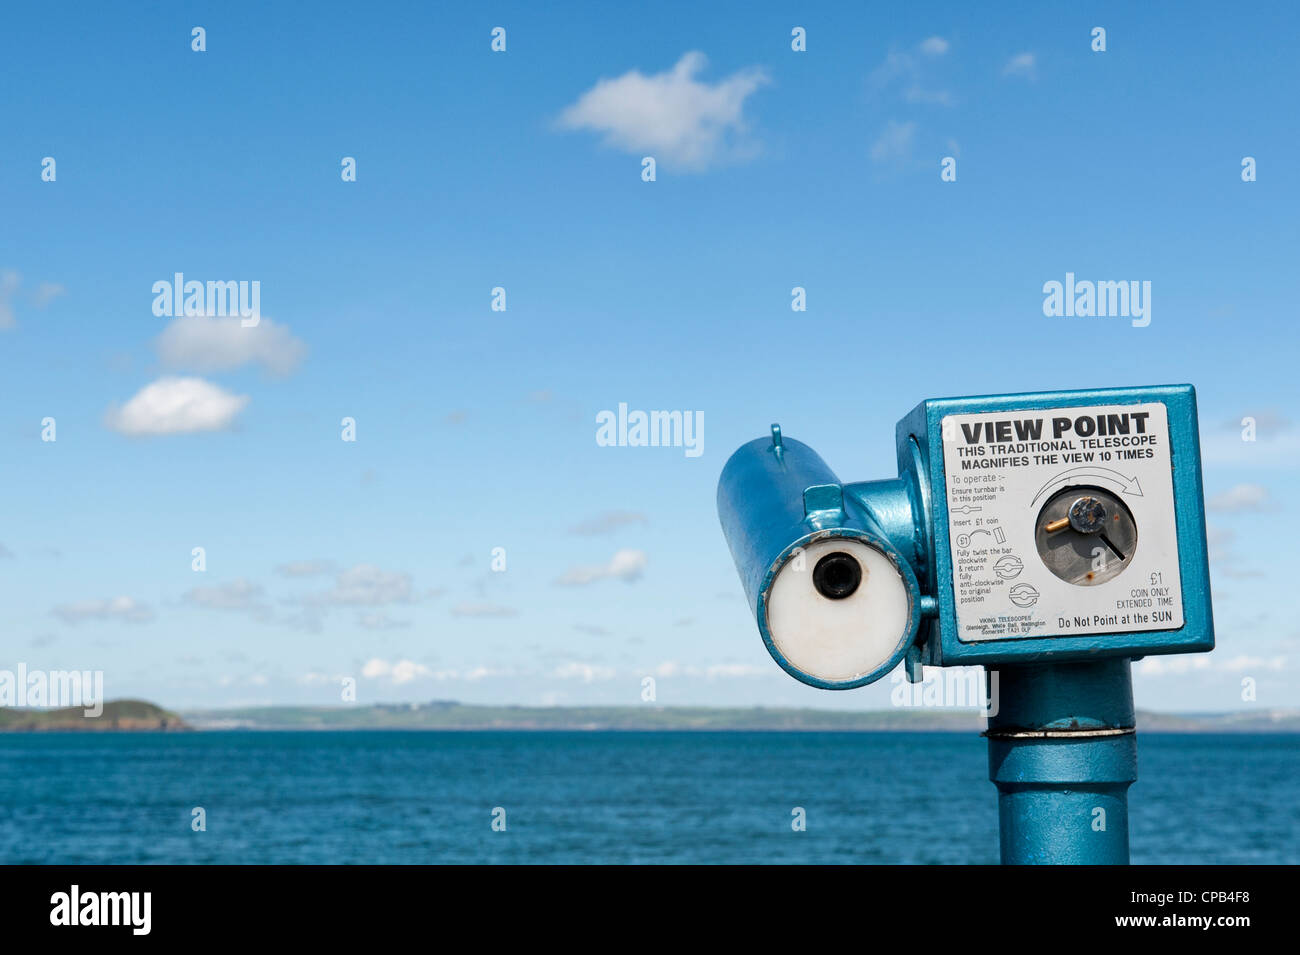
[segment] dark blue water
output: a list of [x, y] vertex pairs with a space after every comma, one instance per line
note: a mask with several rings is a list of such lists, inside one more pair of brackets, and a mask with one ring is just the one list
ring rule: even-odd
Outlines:
[[[431, 862], [680, 863], [997, 863], [996, 794], [988, 779], [985, 742], [971, 734], [759, 733], [665, 733], [206, 732], [185, 734], [0, 734], [0, 863], [427, 863]], [[1300, 863], [1300, 736], [1198, 736], [1145, 734], [1139, 738], [1140, 779], [1130, 792], [1132, 858], [1135, 863]], [[207, 832], [191, 831], [192, 808], [206, 809]], [[806, 810], [807, 831], [791, 830], [793, 807]], [[505, 808], [506, 832], [491, 831], [493, 808]]]

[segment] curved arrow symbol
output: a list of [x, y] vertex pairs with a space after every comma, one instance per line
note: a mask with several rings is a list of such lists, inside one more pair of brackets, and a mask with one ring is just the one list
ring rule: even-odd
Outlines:
[[1021, 608], [1028, 608], [1035, 605], [1040, 595], [1036, 588], [1026, 583], [1020, 583], [1011, 587], [1008, 593], [1011, 602]]
[[1094, 465], [1084, 465], [1060, 473], [1042, 486], [1031, 501], [1031, 507], [1044, 492], [1054, 485], [1075, 478], [1089, 478], [1113, 482], [1120, 486], [1122, 494], [1132, 496], [1144, 496], [1137, 477], [1129, 477], [1111, 469]]

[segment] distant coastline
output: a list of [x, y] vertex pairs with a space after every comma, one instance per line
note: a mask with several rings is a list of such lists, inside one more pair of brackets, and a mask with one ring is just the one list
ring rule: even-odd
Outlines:
[[[469, 705], [447, 700], [427, 703], [359, 706], [278, 706], [255, 708], [183, 711], [182, 716], [196, 729], [299, 730], [412, 730], [753, 731], [936, 732], [979, 732], [985, 723], [975, 710], [923, 708], [853, 711], [771, 707], [723, 708], [643, 705], [635, 706], [549, 707]], [[1300, 710], [1264, 710], [1214, 714], [1138, 713], [1138, 730], [1152, 732], [1219, 733], [1300, 732]]]
[[[860, 711], [760, 707], [616, 706], [566, 707], [472, 705], [451, 701], [402, 704], [315, 706], [284, 706], [170, 711], [144, 700], [106, 702], [99, 717], [87, 717], [81, 708], [43, 710], [0, 708], [0, 732], [249, 730], [256, 731], [398, 730], [413, 731], [808, 731], [875, 732], [979, 732], [984, 720], [973, 710], [918, 708]], [[1258, 710], [1208, 714], [1138, 713], [1138, 731], [1174, 733], [1300, 733], [1300, 710]]]

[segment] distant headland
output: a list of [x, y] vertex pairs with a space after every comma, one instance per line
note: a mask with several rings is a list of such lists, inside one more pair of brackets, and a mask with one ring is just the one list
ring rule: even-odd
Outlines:
[[[0, 708], [0, 731], [166, 731], [189, 730], [314, 731], [335, 730], [486, 731], [497, 730], [568, 731], [830, 731], [853, 732], [979, 732], [984, 720], [974, 710], [921, 708], [857, 711], [762, 707], [614, 706], [548, 706], [474, 705], [450, 701], [398, 704], [312, 706], [278, 706], [170, 711], [144, 700], [120, 700], [105, 703], [99, 717], [86, 716], [82, 708], [47, 710]], [[1138, 731], [1177, 733], [1300, 733], [1300, 710], [1265, 709], [1224, 713], [1174, 714], [1138, 711]]]
[[83, 706], [58, 709], [0, 708], [0, 731], [162, 731], [185, 730], [191, 729], [180, 716], [148, 702], [139, 700], [118, 700], [104, 703], [101, 713], [96, 716], [87, 716]]

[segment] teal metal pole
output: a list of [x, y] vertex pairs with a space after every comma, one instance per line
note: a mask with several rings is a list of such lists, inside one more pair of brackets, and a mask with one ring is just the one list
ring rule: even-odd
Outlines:
[[1110, 659], [1095, 662], [1006, 666], [988, 672], [991, 716], [987, 728], [990, 775], [998, 790], [1001, 856], [1003, 864], [1082, 864], [1123, 865], [1129, 862], [1127, 789], [1136, 779], [1136, 735], [1129, 659]]

